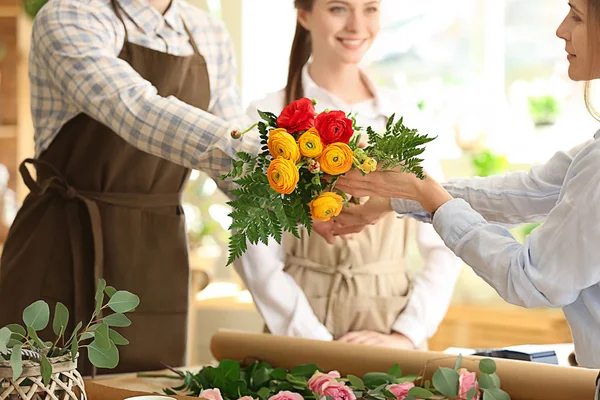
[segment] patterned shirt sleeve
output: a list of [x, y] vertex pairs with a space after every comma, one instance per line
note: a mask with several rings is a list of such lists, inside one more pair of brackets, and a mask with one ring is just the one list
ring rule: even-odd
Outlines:
[[74, 1], [58, 1], [51, 7], [44, 7], [36, 19], [32, 35], [32, 52], [36, 56], [31, 60], [45, 66], [54, 73], [49, 75], [50, 83], [81, 111], [108, 126], [130, 144], [141, 150], [189, 168], [200, 169], [214, 177], [230, 170], [232, 157], [240, 150], [257, 153], [258, 143], [250, 134], [243, 140], [232, 141], [229, 134], [236, 122], [231, 116], [235, 111], [224, 112], [228, 100], [223, 100], [217, 108], [223, 118], [210, 114], [171, 97], [166, 98], [159, 96], [155, 87], [139, 75], [129, 64], [115, 56], [113, 48], [109, 44], [114, 42], [117, 35], [113, 22], [101, 14], [95, 13], [88, 4]]

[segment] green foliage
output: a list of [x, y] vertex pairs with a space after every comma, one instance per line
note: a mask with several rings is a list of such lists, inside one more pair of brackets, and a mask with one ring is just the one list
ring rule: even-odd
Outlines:
[[49, 0], [23, 0], [23, 4], [26, 14], [32, 18], [34, 18], [40, 10], [48, 1]]
[[372, 130], [370, 126], [366, 129], [369, 137], [368, 145], [365, 149], [369, 157], [374, 158], [378, 162], [382, 169], [392, 169], [400, 166], [403, 171], [412, 173], [421, 179], [424, 179], [423, 169], [419, 164], [424, 160], [418, 157], [425, 151], [424, 145], [434, 140], [426, 135], [419, 134], [417, 130], [407, 128], [403, 123], [403, 117], [396, 122], [394, 122], [395, 114], [389, 118], [385, 133], [381, 135]]
[[[308, 388], [308, 382], [315, 372], [324, 372], [316, 364], [299, 365], [289, 370], [274, 368], [264, 361], [255, 361], [243, 367], [239, 361], [222, 360], [217, 367], [208, 366], [195, 373], [177, 371], [178, 376], [166, 376], [181, 381], [180, 386], [162, 389], [166, 395], [183, 395], [199, 397], [203, 390], [218, 388], [225, 400], [236, 400], [244, 396], [250, 396], [255, 399], [265, 400], [284, 390], [295, 392], [310, 400], [325, 400]], [[408, 393], [407, 399], [451, 399], [464, 396], [472, 400], [476, 393], [475, 388], [465, 393], [458, 393], [459, 374], [456, 370], [448, 368], [439, 368], [434, 374], [432, 383], [414, 375], [403, 376], [399, 365], [394, 365], [386, 372], [370, 372], [363, 375], [362, 379], [354, 375], [348, 375], [337, 380], [345, 383], [354, 393], [358, 400], [396, 400], [396, 396], [388, 390], [388, 385], [399, 384], [406, 382], [413, 382], [415, 386]], [[509, 399], [508, 395], [500, 389], [500, 382], [496, 375], [489, 381], [490, 375], [482, 372], [482, 376], [487, 376], [488, 382], [494, 381], [492, 386], [479, 382], [485, 398], [504, 400]], [[486, 371], [496, 370], [494, 360], [485, 359], [483, 365]], [[143, 374], [145, 378], [153, 375]], [[461, 356], [457, 366], [463, 360]]]
[[528, 103], [529, 113], [536, 125], [546, 125], [554, 123], [558, 115], [560, 110], [558, 101], [553, 96], [547, 95], [542, 96], [533, 96], [528, 98]]
[[487, 149], [473, 155], [472, 159], [472, 163], [474, 170], [474, 176], [484, 177], [506, 173], [509, 166], [508, 161], [505, 156], [496, 154]]
[[[101, 279], [98, 283], [97, 290], [95, 295], [96, 305], [90, 320], [83, 330], [83, 322], [79, 321], [67, 339], [66, 332], [69, 320], [69, 311], [62, 303], [58, 302], [55, 307], [52, 329], [56, 337], [51, 341], [43, 341], [38, 334], [48, 326], [50, 321], [50, 306], [44, 301], [36, 301], [23, 311], [23, 318], [24, 326], [17, 324], [12, 324], [0, 329], [0, 359], [9, 360], [13, 371], [13, 380], [17, 380], [22, 374], [22, 360], [29, 360], [40, 364], [40, 369], [44, 383], [48, 383], [52, 373], [52, 358], [66, 356], [75, 361], [81, 347], [86, 347], [88, 351], [88, 357], [94, 366], [101, 368], [114, 368], [119, 362], [119, 353], [116, 345], [125, 345], [129, 343], [124, 337], [109, 327], [129, 326], [131, 322], [123, 313], [132, 312], [139, 304], [139, 297], [126, 291], [118, 291], [111, 287], [107, 287], [105, 281]], [[106, 315], [111, 310], [116, 313]]]

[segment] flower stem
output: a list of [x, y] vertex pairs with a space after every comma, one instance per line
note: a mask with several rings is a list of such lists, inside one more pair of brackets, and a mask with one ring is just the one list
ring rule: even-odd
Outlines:
[[236, 139], [240, 139], [242, 136], [243, 135], [248, 132], [255, 128], [258, 124], [259, 123], [254, 123], [254, 124], [245, 130], [243, 131], [233, 130], [231, 133], [232, 138]]

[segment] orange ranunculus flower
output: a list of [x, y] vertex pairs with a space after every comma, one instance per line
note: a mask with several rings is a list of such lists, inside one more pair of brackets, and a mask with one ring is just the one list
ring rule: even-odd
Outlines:
[[268, 141], [268, 148], [270, 153], [273, 158], [282, 157], [295, 163], [300, 159], [300, 151], [297, 143], [293, 136], [288, 133], [285, 129], [278, 128], [270, 131]]
[[353, 153], [349, 146], [344, 143], [337, 142], [326, 146], [318, 160], [322, 171], [330, 175], [340, 175], [346, 173], [351, 169], [353, 161]]
[[320, 137], [314, 126], [307, 131], [303, 134], [302, 134], [298, 140], [298, 144], [300, 149], [300, 153], [304, 156], [310, 158], [315, 158], [320, 156], [323, 150], [323, 144]]
[[320, 221], [326, 222], [331, 218], [339, 215], [343, 207], [343, 198], [336, 193], [330, 192], [324, 192], [318, 197], [310, 202], [309, 205], [312, 217]]
[[268, 180], [271, 188], [277, 192], [283, 194], [289, 194], [294, 191], [299, 180], [299, 172], [294, 162], [281, 157], [279, 157], [270, 162], [267, 174]]

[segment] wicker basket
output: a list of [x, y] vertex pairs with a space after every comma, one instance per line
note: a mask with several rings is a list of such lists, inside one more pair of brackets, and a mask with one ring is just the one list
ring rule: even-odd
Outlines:
[[83, 378], [77, 370], [77, 363], [72, 361], [69, 355], [48, 359], [52, 365], [52, 372], [51, 379], [48, 385], [44, 385], [42, 378], [39, 364], [28, 360], [23, 360], [23, 372], [20, 378], [15, 382], [12, 378], [13, 372], [9, 361], [0, 361], [0, 400], [88, 400], [85, 391]]

